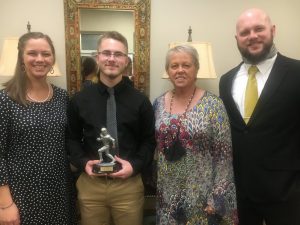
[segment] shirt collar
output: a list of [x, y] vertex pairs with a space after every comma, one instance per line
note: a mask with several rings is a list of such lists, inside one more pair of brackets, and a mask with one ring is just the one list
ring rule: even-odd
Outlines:
[[[111, 88], [114, 88], [114, 91], [116, 94], [121, 92], [124, 88], [126, 86], [126, 82], [122, 79], [120, 82], [113, 87]], [[99, 80], [99, 84], [98, 88], [100, 92], [100, 93], [104, 94], [102, 93], [106, 93], [106, 91], [108, 87], [109, 86], [107, 86], [103, 83], [100, 81]]]
[[[268, 72], [273, 65], [277, 57], [277, 54], [276, 54], [271, 58], [267, 59], [261, 62], [256, 65], [260, 73], [264, 74]], [[248, 64], [244, 63], [245, 69], [247, 72], [249, 68], [252, 64]]]

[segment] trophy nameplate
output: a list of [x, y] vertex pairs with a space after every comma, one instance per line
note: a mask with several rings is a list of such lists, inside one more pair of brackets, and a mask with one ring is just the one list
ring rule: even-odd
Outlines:
[[115, 165], [117, 164], [113, 163], [108, 163], [102, 162], [104, 163], [100, 163], [93, 165], [93, 173], [101, 174], [102, 173], [112, 173], [116, 171], [115, 169]]

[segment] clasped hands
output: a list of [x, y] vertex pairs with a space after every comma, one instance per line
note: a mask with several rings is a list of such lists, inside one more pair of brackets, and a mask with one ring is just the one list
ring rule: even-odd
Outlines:
[[129, 177], [133, 174], [133, 169], [130, 163], [126, 160], [124, 160], [120, 158], [117, 156], [114, 157], [117, 162], [121, 164], [121, 170], [118, 171], [114, 173], [110, 173], [96, 174], [92, 172], [93, 166], [93, 165], [98, 163], [101, 161], [99, 160], [89, 160], [86, 165], [85, 167], [85, 171], [88, 175], [93, 176], [108, 176], [114, 178], [118, 178], [125, 179]]

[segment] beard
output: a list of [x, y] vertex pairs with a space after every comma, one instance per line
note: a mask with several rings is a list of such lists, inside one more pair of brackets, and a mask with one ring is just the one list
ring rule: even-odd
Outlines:
[[247, 48], [243, 48], [238, 45], [240, 44], [237, 44], [239, 50], [242, 57], [246, 59], [249, 63], [253, 64], [257, 64], [262, 61], [266, 59], [273, 45], [273, 39], [271, 39], [271, 40], [263, 45], [263, 48], [261, 52], [257, 54], [252, 54]]
[[108, 79], [113, 80], [120, 76], [122, 76], [123, 73], [125, 69], [125, 66], [123, 69], [123, 67], [111, 65], [112, 69], [108, 68], [105, 66], [100, 66], [100, 68], [101, 74], [105, 75]]

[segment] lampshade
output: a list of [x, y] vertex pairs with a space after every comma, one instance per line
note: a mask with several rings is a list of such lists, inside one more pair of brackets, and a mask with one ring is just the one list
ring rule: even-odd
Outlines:
[[[18, 44], [18, 39], [20, 38], [14, 37], [9, 37], [11, 38], [6, 38], [4, 41], [2, 52], [0, 60], [0, 76], [13, 76], [14, 74], [17, 62], [18, 52], [17, 48]], [[48, 72], [47, 76], [61, 76], [62, 74], [57, 63], [58, 62], [56, 62], [53, 67], [53, 73]]]
[[2, 54], [1, 53], [0, 64], [0, 75], [3, 76], [13, 76], [16, 67], [18, 51], [17, 52], [18, 38], [16, 37], [9, 37], [11, 38], [6, 38], [3, 43]]
[[[213, 60], [211, 43], [207, 42], [174, 42], [169, 44], [169, 48], [172, 48], [179, 45], [190, 45], [194, 47], [197, 51], [199, 55], [199, 61], [200, 67], [197, 76], [197, 78], [217, 78]], [[165, 71], [162, 78], [167, 79], [168, 77], [167, 73]]]

